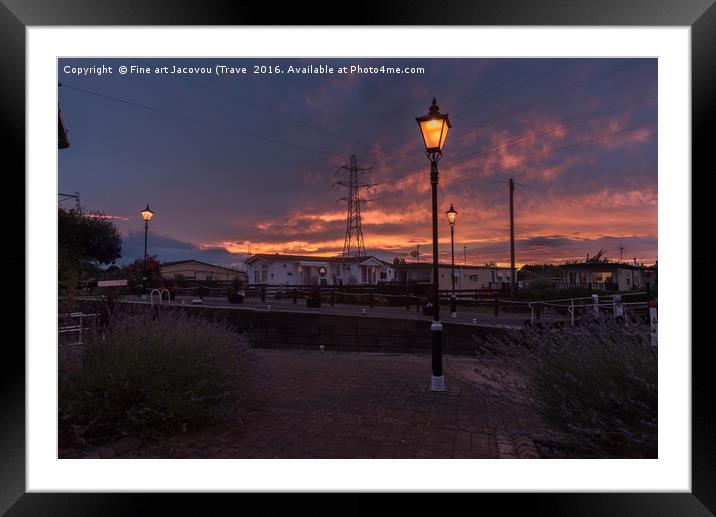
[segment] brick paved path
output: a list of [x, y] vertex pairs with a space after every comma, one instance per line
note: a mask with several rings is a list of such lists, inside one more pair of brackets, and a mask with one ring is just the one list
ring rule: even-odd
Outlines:
[[540, 425], [519, 400], [492, 392], [472, 371], [478, 359], [453, 356], [445, 358], [447, 393], [430, 392], [430, 355], [380, 354], [270, 350], [257, 350], [268, 370], [264, 391], [251, 404], [245, 413], [224, 423], [170, 438], [160, 443], [136, 447], [124, 443], [102, 448], [88, 455], [95, 457], [169, 458], [475, 458], [528, 457], [536, 454], [530, 440], [524, 438]]

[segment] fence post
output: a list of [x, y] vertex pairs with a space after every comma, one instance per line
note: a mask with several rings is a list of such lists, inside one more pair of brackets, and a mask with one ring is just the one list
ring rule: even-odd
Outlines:
[[658, 327], [657, 314], [658, 307], [656, 299], [650, 299], [647, 304], [649, 313], [650, 330], [651, 346], [658, 346]]
[[574, 301], [573, 299], [569, 301], [571, 302], [570, 306], [571, 324], [574, 325]]
[[334, 306], [335, 304], [335, 291], [333, 287], [332, 286], [330, 293], [330, 302], [331, 306]]
[[495, 297], [494, 300], [494, 316], [499, 316], [499, 301], [497, 297]]
[[266, 300], [266, 288], [265, 286], [261, 286], [260, 289], [260, 297], [262, 302], [265, 302]]
[[374, 292], [372, 291], [370, 291], [369, 296], [369, 307], [372, 308], [374, 307]]
[[599, 316], [599, 298], [598, 294], [592, 294], [593, 309], [595, 316]]
[[617, 318], [623, 317], [624, 313], [624, 310], [621, 299], [621, 295], [614, 295], [613, 297], [613, 301], [614, 317]]

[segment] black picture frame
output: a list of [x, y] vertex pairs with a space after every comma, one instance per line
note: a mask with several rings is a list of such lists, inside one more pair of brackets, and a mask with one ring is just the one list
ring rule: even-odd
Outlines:
[[[694, 182], [696, 170], [712, 171], [709, 154], [716, 115], [716, 7], [713, 0], [525, 0], [429, 2], [422, 0], [384, 2], [364, 5], [354, 4], [348, 15], [328, 17], [335, 9], [316, 2], [310, 4], [231, 1], [200, 2], [184, 0], [165, 2], [157, 0], [0, 0], [0, 98], [6, 189], [24, 193], [24, 181], [8, 186], [9, 178], [24, 178], [25, 156], [25, 27], [43, 25], [332, 25], [578, 25], [691, 26], [692, 47], [692, 173], [683, 180]], [[692, 489], [691, 493], [587, 494], [483, 494], [467, 503], [476, 511], [495, 505], [502, 513], [525, 507], [535, 515], [714, 515], [716, 510], [716, 407], [712, 400], [716, 382], [708, 358], [713, 339], [707, 337], [692, 343]], [[0, 380], [0, 510], [8, 515], [58, 515], [137, 514], [152, 513], [153, 504], [165, 505], [169, 496], [144, 494], [25, 494], [25, 355], [18, 339], [5, 339]], [[25, 260], [24, 248], [25, 228], [14, 221], [6, 225], [6, 243], [0, 258], [14, 300], [24, 300]], [[714, 251], [695, 236], [710, 236], [707, 189], [692, 190], [693, 244], [691, 270], [705, 274], [714, 270]], [[322, 506], [334, 515], [374, 511], [373, 496], [353, 495], [334, 505]], [[693, 329], [704, 326], [709, 308], [707, 300], [697, 300], [698, 290], [692, 290]], [[423, 513], [432, 509], [421, 496], [404, 500], [401, 514], [419, 507]], [[205, 513], [216, 500], [201, 496], [193, 501]], [[261, 513], [271, 513], [273, 506], [283, 504], [283, 498], [273, 498]], [[14, 311], [33, 310], [31, 304], [15, 303]], [[192, 506], [183, 494], [180, 503], [185, 511], [191, 511]], [[25, 315], [6, 314], [5, 322], [18, 321]], [[450, 508], [439, 502], [435, 510], [445, 514]], [[10, 195], [14, 202], [23, 205], [24, 195]], [[24, 205], [5, 213], [24, 213]], [[671, 343], [667, 346], [689, 346], [689, 343]], [[226, 505], [226, 496], [217, 504]]]

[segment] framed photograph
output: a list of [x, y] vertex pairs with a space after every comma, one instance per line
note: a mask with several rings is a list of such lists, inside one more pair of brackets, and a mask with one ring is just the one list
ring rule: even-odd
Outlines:
[[692, 345], [692, 322], [705, 321], [708, 301], [692, 299], [692, 279], [714, 265], [711, 251], [692, 251], [692, 236], [705, 235], [704, 190], [692, 192], [692, 171], [704, 162], [714, 113], [716, 8], [709, 2], [466, 3], [445, 8], [397, 2], [360, 13], [345, 26], [293, 7], [280, 11], [253, 5], [148, 4], [4, 2], [0, 9], [6, 142], [24, 176], [25, 227], [15, 224], [7, 264], [10, 291], [25, 293], [25, 351], [8, 347], [12, 365], [3, 381], [3, 441], [0, 507], [9, 514], [142, 512], [153, 499], [137, 492], [444, 492], [528, 494], [490, 497], [502, 509], [526, 504], [536, 514], [711, 515], [716, 507], [713, 411], [707, 344]]

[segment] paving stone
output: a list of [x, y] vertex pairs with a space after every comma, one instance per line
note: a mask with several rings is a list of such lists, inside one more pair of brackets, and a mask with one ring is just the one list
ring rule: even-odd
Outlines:
[[[514, 455], [535, 453], [529, 447], [529, 432], [542, 426], [529, 410], [497, 392], [480, 389], [477, 382], [461, 377], [447, 368], [448, 392], [434, 393], [429, 390], [430, 361], [429, 356], [406, 354], [335, 353], [331, 354], [309, 351], [257, 350], [267, 370], [261, 393], [252, 401], [250, 411], [238, 408], [222, 423], [191, 431], [154, 444], [141, 444], [128, 438], [110, 445], [118, 457], [286, 458], [290, 457], [375, 458], [439, 458], [498, 457], [510, 449]], [[520, 452], [495, 438], [498, 429], [501, 436], [521, 436]], [[76, 451], [62, 450], [61, 457], [73, 457]], [[99, 458], [103, 453], [93, 451]]]

